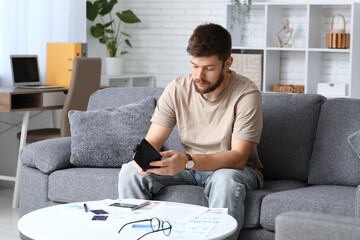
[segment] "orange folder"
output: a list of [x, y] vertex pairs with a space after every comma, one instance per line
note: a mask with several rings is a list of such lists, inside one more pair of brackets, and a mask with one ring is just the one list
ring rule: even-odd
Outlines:
[[86, 57], [87, 54], [86, 49], [86, 43], [47, 43], [47, 48], [46, 71], [46, 85], [57, 85], [70, 86], [71, 77], [72, 73], [73, 62], [73, 58]]

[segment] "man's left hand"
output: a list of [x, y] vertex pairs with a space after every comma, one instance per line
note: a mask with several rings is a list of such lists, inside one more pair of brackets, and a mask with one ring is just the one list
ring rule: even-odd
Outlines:
[[159, 153], [163, 156], [161, 157], [166, 157], [168, 158], [158, 161], [156, 161], [150, 162], [150, 166], [157, 166], [161, 168], [151, 168], [147, 170], [146, 169], [146, 173], [152, 173], [160, 175], [174, 175], [185, 169], [185, 164], [187, 160], [187, 158], [185, 154], [172, 150], [168, 151], [161, 152]]

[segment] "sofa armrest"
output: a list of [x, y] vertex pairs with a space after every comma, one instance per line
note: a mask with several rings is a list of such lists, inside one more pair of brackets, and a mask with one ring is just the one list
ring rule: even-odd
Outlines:
[[293, 240], [297, 239], [318, 240], [335, 240], [344, 239], [351, 240], [360, 239], [360, 219], [355, 217], [348, 217], [317, 213], [305, 212], [297, 212], [286, 212], [277, 216], [275, 222], [275, 240]]
[[64, 137], [62, 138], [58, 138], [41, 141], [29, 144], [22, 149], [21, 153], [20, 158], [24, 165], [39, 169], [42, 173], [49, 174], [56, 170], [61, 169], [73, 167], [74, 166], [70, 163], [71, 147], [71, 137]]

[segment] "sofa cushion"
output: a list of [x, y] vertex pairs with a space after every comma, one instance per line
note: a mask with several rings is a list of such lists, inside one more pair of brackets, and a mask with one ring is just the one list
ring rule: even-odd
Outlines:
[[292, 190], [278, 192], [267, 195], [262, 201], [260, 221], [262, 227], [268, 230], [275, 231], [275, 219], [279, 214], [290, 211], [302, 211], [322, 213], [345, 216], [354, 216], [355, 194], [356, 188], [352, 187], [342, 186], [319, 185]]
[[260, 212], [263, 198], [269, 194], [276, 192], [281, 191], [306, 187], [309, 186], [304, 182], [295, 181], [289, 180], [280, 180], [276, 181], [264, 181], [264, 188], [260, 190], [250, 191], [246, 193], [245, 206], [245, 217], [244, 228], [251, 229], [260, 228]]
[[118, 176], [120, 169], [116, 168], [72, 168], [70, 169], [66, 169], [53, 172], [49, 177], [48, 196], [49, 200], [55, 202], [66, 203], [82, 201], [87, 201], [107, 199], [118, 199]]
[[133, 151], [135, 147], [145, 136], [150, 126], [150, 120], [155, 107], [155, 99], [150, 97], [131, 104], [122, 106], [118, 108], [109, 108], [92, 111], [77, 111], [71, 110], [69, 113], [69, 118], [71, 129], [71, 156], [70, 161], [73, 165], [78, 166], [105, 167], [121, 167], [122, 164], [132, 160]]
[[157, 195], [153, 196], [153, 199], [158, 200], [184, 203], [198, 205], [208, 207], [208, 201], [204, 195], [203, 193], [204, 189], [203, 187], [190, 185], [174, 185], [170, 186], [167, 186], [162, 189]]
[[322, 95], [306, 94], [263, 93], [262, 94], [263, 126], [263, 130], [260, 142], [258, 146], [258, 151], [260, 159], [264, 167], [264, 180], [291, 180], [306, 181], [308, 177], [308, 169], [315, 139], [316, 131], [321, 107], [326, 99]]
[[360, 159], [353, 147], [352, 147], [347, 139], [360, 129], [360, 100], [356, 99], [331, 99], [324, 104], [321, 111], [317, 133], [312, 157], [310, 162], [309, 177], [309, 184], [319, 184], [355, 186], [360, 185]]
[[[260, 215], [261, 203], [264, 197], [269, 194], [274, 192], [300, 188], [308, 186], [306, 183], [302, 182], [287, 180], [282, 180], [280, 181], [270, 181], [264, 183], [264, 188], [260, 190], [250, 191], [246, 193], [245, 206], [245, 217], [244, 228], [249, 229], [260, 228]], [[208, 207], [208, 201], [203, 193], [204, 189], [205, 188], [197, 186], [181, 185], [176, 185], [174, 186], [167, 186], [162, 189], [154, 198], [156, 200], [169, 201], [173, 201], [204, 206]]]
[[71, 137], [64, 137], [62, 138], [58, 138], [41, 141], [35, 142], [24, 147], [21, 152], [21, 160], [23, 164], [38, 169], [45, 174], [49, 174], [54, 171], [60, 169], [73, 167], [70, 162], [71, 148]]

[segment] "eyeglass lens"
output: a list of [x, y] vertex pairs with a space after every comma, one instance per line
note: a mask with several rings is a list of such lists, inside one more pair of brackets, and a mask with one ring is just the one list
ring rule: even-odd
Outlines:
[[172, 228], [170, 223], [168, 221], [164, 221], [162, 224], [162, 229], [163, 233], [167, 236], [169, 236], [171, 232], [171, 228]]
[[160, 228], [160, 221], [159, 219], [155, 217], [156, 218], [152, 218], [150, 221], [150, 224], [153, 231], [158, 231]]
[[157, 219], [159, 218], [153, 217], [155, 218], [135, 221], [124, 224], [118, 232], [119, 233], [120, 233], [122, 229], [126, 226], [130, 224], [132, 224], [145, 221], [150, 221], [150, 225], [153, 231], [151, 232], [146, 233], [139, 238], [138, 239], [138, 240], [144, 237], [149, 234], [156, 232], [162, 231], [166, 236], [169, 236], [171, 232], [172, 227], [170, 223], [168, 221], [164, 221]]

